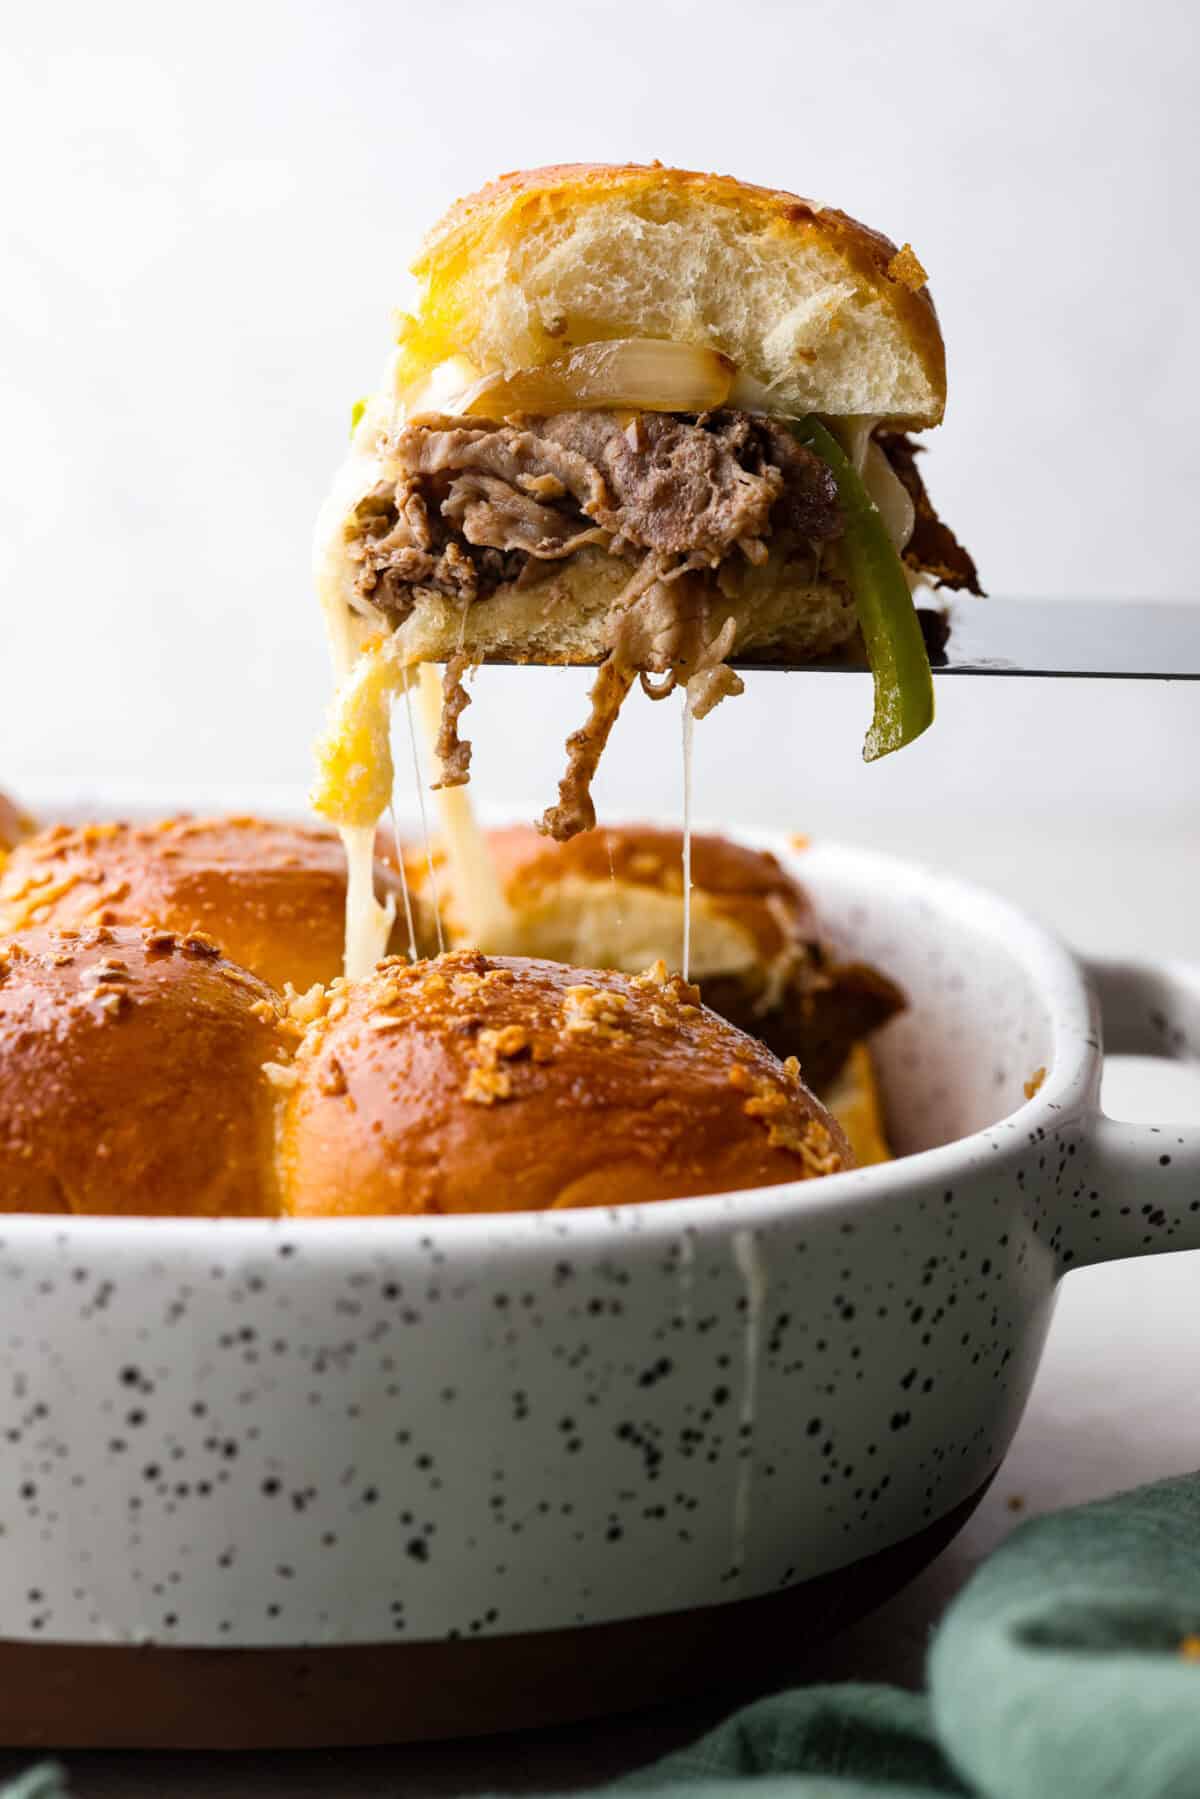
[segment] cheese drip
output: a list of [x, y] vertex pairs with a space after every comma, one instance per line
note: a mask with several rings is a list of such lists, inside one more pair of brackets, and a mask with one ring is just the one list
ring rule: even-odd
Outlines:
[[[359, 503], [386, 475], [383, 447], [389, 431], [424, 408], [454, 413], [468, 390], [487, 372], [457, 355], [415, 375], [407, 344], [415, 326], [404, 319], [382, 385], [356, 417], [350, 451], [318, 518], [315, 552], [316, 582], [339, 684], [328, 727], [319, 744], [314, 808], [338, 826], [348, 861], [346, 971], [352, 978], [367, 973], [387, 948], [394, 922], [395, 901], [380, 905], [374, 892], [374, 831], [391, 799], [393, 771], [389, 737], [393, 698], [414, 679], [416, 644], [406, 652], [368, 600], [355, 592], [354, 569], [347, 556], [347, 525]], [[519, 925], [496, 878], [484, 836], [477, 827], [464, 789], [439, 789], [437, 797], [444, 847], [461, 922], [469, 939], [499, 953], [521, 953]], [[903, 549], [913, 529], [912, 501], [872, 436], [881, 419], [863, 415], [827, 421], [846, 447], [898, 549]], [[724, 693], [741, 687], [713, 682], [712, 676], [730, 676], [720, 665], [732, 644], [731, 620], [729, 645], [711, 644], [714, 667], [695, 675], [684, 717], [684, 882], [681, 963], [685, 979], [691, 974], [691, 727]], [[771, 411], [769, 391], [737, 373], [730, 402], [757, 411]], [[431, 713], [438, 682], [431, 668], [421, 675], [420, 694], [432, 745], [438, 729]], [[440, 947], [442, 922], [419, 775], [418, 788]], [[409, 949], [415, 954], [415, 933], [409, 920]]]
[[326, 726], [316, 746], [317, 778], [310, 798], [315, 811], [338, 827], [348, 858], [345, 970], [350, 979], [366, 975], [387, 949], [394, 919], [394, 901], [380, 906], [374, 890], [375, 828], [391, 800], [393, 773], [390, 743], [392, 700], [408, 678], [403, 667], [386, 653], [385, 620], [354, 604], [353, 585], [344, 565], [344, 521], [381, 476], [373, 446], [385, 421], [374, 397], [357, 425], [351, 452], [322, 508], [316, 527], [314, 570], [337, 686]]
[[909, 494], [873, 436], [882, 419], [880, 415], [848, 415], [840, 418], [827, 418], [825, 423], [841, 443], [878, 511], [897, 551], [902, 553], [911, 538], [915, 523], [915, 511]]
[[407, 934], [409, 960], [414, 962], [420, 959], [407, 872], [395, 810], [394, 800], [389, 804], [388, 811], [397, 868], [399, 873]]
[[360, 651], [339, 684], [325, 729], [316, 745], [317, 777], [309, 799], [315, 811], [336, 825], [346, 850], [348, 874], [346, 918], [345, 972], [350, 979], [365, 977], [386, 952], [395, 917], [395, 899], [379, 904], [374, 889], [375, 836], [378, 822], [391, 801], [394, 775], [390, 743], [392, 703], [396, 689], [406, 683], [406, 673], [388, 658], [383, 647], [375, 643]]
[[364, 978], [386, 954], [395, 918], [395, 901], [390, 897], [382, 906], [375, 895], [374, 874], [376, 826], [339, 826], [339, 833], [346, 851], [348, 876], [346, 905], [345, 972], [350, 980]]
[[416, 728], [414, 719], [411, 685], [405, 688], [404, 698], [415, 789], [419, 813], [423, 847], [430, 887], [430, 893], [434, 911], [438, 952], [440, 956], [446, 950], [442, 912], [434, 852], [429, 830]]

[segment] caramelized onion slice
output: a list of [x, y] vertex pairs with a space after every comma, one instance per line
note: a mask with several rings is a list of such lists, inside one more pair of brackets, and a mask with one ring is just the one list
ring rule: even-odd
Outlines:
[[898, 551], [903, 553], [912, 535], [915, 523], [915, 511], [912, 498], [895, 473], [880, 446], [872, 440], [867, 445], [862, 476], [865, 485], [882, 518], [889, 536]]
[[588, 344], [537, 368], [489, 375], [470, 388], [458, 404], [462, 414], [502, 419], [515, 413], [544, 414], [568, 410], [632, 409], [636, 411], [699, 412], [721, 406], [728, 397], [736, 371], [731, 359], [716, 350], [663, 340], [627, 338]]
[[732, 384], [729, 399], [729, 405], [746, 412], [784, 416], [772, 402], [770, 389], [743, 369], [738, 371]]

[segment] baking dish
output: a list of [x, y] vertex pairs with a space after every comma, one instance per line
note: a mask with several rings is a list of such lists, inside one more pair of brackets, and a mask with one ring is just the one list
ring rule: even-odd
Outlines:
[[902, 1158], [890, 1165], [752, 1193], [579, 1213], [337, 1221], [7, 1218], [0, 1221], [0, 1414], [7, 1485], [0, 1553], [0, 1736], [9, 1743], [225, 1745], [384, 1740], [523, 1725], [663, 1696], [820, 1632], [889, 1591], [946, 1541], [993, 1477], [1021, 1415], [1063, 1275], [1084, 1263], [1200, 1244], [1200, 1128], [1118, 1124], [1098, 1112], [1102, 1012], [1111, 1049], [1183, 1056], [1200, 1052], [1200, 972], [1176, 965], [1085, 968], [1049, 934], [1007, 903], [918, 866], [828, 844], [796, 853], [784, 839], [756, 836], [803, 880], [846, 951], [888, 970], [914, 1002], [877, 1043], [885, 1093]]

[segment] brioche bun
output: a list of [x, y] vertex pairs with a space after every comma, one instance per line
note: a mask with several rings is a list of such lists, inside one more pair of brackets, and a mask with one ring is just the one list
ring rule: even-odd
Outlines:
[[[695, 833], [692, 838], [689, 975], [700, 985], [705, 1004], [782, 1057], [797, 1055], [807, 1084], [823, 1099], [849, 1062], [852, 1047], [904, 1007], [904, 995], [880, 970], [838, 956], [802, 887], [773, 855], [718, 835]], [[517, 953], [634, 974], [659, 958], [674, 967], [682, 962], [683, 914], [682, 835], [680, 831], [630, 823], [593, 830], [558, 844], [524, 825], [488, 832], [487, 843], [508, 911], [504, 940], [469, 945], [491, 953]], [[438, 878], [444, 918], [452, 944], [464, 946], [467, 934], [454, 892], [453, 870], [446, 865]], [[410, 851], [409, 887], [420, 895], [428, 881], [424, 864]]]
[[[402, 664], [448, 661], [455, 654], [466, 654], [472, 662], [532, 662], [539, 665], [590, 666], [603, 662], [611, 649], [613, 605], [629, 578], [629, 566], [601, 551], [582, 549], [560, 563], [548, 564], [545, 576], [534, 583], [504, 582], [483, 602], [466, 608], [428, 588], [415, 589], [411, 612], [393, 634], [394, 652]], [[847, 584], [832, 574], [818, 582], [799, 578], [790, 564], [770, 556], [761, 566], [731, 564], [721, 571], [721, 586], [704, 595], [704, 605], [712, 620], [708, 635], [714, 638], [727, 619], [735, 621], [730, 655], [766, 661], [818, 659], [844, 648], [858, 635], [855, 600]], [[661, 674], [674, 663], [671, 654], [639, 655], [636, 665]]]
[[428, 237], [412, 270], [419, 283], [418, 312], [402, 338], [398, 380], [401, 388], [452, 356], [467, 357], [481, 373], [538, 366], [583, 343], [629, 337], [663, 339], [717, 349], [768, 390], [771, 409], [786, 414], [877, 415], [915, 429], [939, 424], [945, 407], [945, 349], [923, 271], [912, 253], [832, 207], [727, 177], [649, 165], [575, 164], [510, 173], [455, 205]]
[[[119, 822], [55, 827], [18, 846], [0, 877], [0, 935], [30, 929], [152, 925], [175, 931], [201, 930], [213, 936], [230, 958], [278, 988], [288, 981], [300, 990], [333, 980], [341, 972], [345, 923], [346, 866], [343, 849], [333, 832], [242, 816], [207, 818], [180, 816], [142, 825]], [[375, 870], [380, 894], [397, 896], [397, 944], [405, 929], [398, 877], [381, 863]]]
[[[657, 165], [559, 165], [506, 175], [450, 209], [418, 254], [416, 312], [399, 316], [396, 344], [378, 389], [355, 410], [350, 451], [317, 520], [313, 568], [343, 694], [338, 705], [367, 706], [349, 674], [362, 654], [382, 648], [395, 687], [403, 671], [428, 661], [448, 664], [447, 708], [463, 709], [462, 669], [484, 661], [607, 666], [602, 703], [571, 742], [566, 795], [545, 816], [553, 836], [564, 839], [595, 821], [587, 786], [633, 672], [687, 684], [696, 717], [742, 687], [730, 661], [809, 662], [863, 647], [852, 584], [853, 555], [839, 553], [847, 506], [828, 458], [797, 439], [786, 423], [816, 413], [843, 433], [885, 527], [901, 551], [913, 529], [918, 502], [871, 434], [938, 425], [945, 410], [945, 345], [917, 256], [838, 211], [786, 192]], [[320, 803], [328, 816], [351, 824], [355, 796], [326, 777]]]
[[[635, 823], [594, 829], [559, 845], [527, 825], [489, 830], [486, 842], [524, 954], [584, 967], [602, 967], [635, 974], [660, 958], [673, 968], [681, 963], [683, 922], [682, 837], [680, 831]], [[716, 834], [693, 833], [691, 844], [692, 901], [689, 970], [693, 979], [768, 967], [818, 935], [815, 916], [804, 892], [773, 856]], [[442, 881], [444, 909], [454, 942], [462, 942], [449, 874]], [[410, 884], [419, 892], [426, 877], [416, 854], [411, 852]]]
[[659, 970], [639, 979], [531, 960], [453, 952], [433, 963], [385, 962], [363, 982], [336, 985], [297, 1049], [279, 1133], [282, 1210], [293, 1215], [482, 1212], [621, 1204], [779, 1184], [851, 1166], [851, 1153], [839, 1128], [789, 1068], [698, 1004], [697, 992]]
[[0, 945], [0, 1211], [257, 1216], [276, 1211], [274, 1156], [275, 1093], [263, 1064], [286, 1059], [290, 1047], [281, 1004], [268, 985], [224, 959], [211, 939], [195, 934], [100, 927], [81, 932], [29, 933]]

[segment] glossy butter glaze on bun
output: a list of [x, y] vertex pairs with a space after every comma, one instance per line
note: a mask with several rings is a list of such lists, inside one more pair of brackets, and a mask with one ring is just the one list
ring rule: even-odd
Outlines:
[[363, 982], [334, 986], [296, 1051], [284, 1100], [280, 1150], [283, 1211], [297, 1215], [484, 1212], [623, 1204], [779, 1184], [829, 1173], [853, 1164], [843, 1133], [789, 1066], [700, 1006], [698, 993], [659, 967], [640, 977], [566, 968], [550, 962], [458, 952], [416, 966], [390, 958]]
[[[331, 831], [243, 816], [201, 818], [177, 816], [145, 824], [118, 822], [54, 827], [18, 846], [0, 877], [0, 935], [30, 929], [155, 925], [171, 931], [204, 931], [218, 941], [226, 955], [278, 988], [288, 981], [300, 991], [341, 974], [345, 925], [346, 865], [343, 847]], [[396, 872], [379, 863], [376, 869], [377, 888], [396, 901], [396, 946], [406, 931]]]
[[274, 1149], [275, 1089], [263, 1065], [287, 1060], [292, 1041], [279, 999], [265, 983], [224, 959], [212, 940], [200, 934], [100, 927], [78, 932], [27, 933], [0, 944], [0, 1209], [5, 1211], [256, 1216], [276, 1212]]

